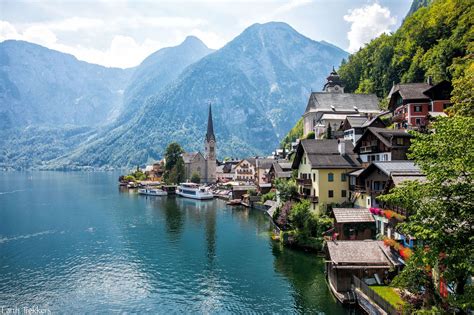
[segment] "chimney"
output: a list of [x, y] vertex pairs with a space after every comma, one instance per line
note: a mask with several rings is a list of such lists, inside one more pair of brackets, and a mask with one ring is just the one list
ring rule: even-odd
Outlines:
[[344, 155], [346, 154], [345, 149], [345, 141], [342, 139], [338, 139], [338, 151], [340, 155]]
[[432, 76], [430, 75], [429, 77], [428, 75], [427, 82], [429, 85], [433, 85]]

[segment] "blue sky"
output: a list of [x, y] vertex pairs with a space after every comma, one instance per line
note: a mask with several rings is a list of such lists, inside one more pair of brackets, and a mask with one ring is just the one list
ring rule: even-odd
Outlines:
[[0, 0], [0, 41], [8, 39], [21, 39], [40, 44], [47, 47], [75, 55], [79, 59], [107, 66], [124, 67], [136, 66], [149, 54], [161, 48], [177, 45], [188, 35], [195, 35], [205, 42], [209, 47], [219, 49], [252, 24], [273, 21], [284, 21], [304, 35], [315, 40], [324, 40], [334, 44], [350, 52], [354, 52], [371, 39], [385, 32], [394, 31], [399, 27], [411, 4], [411, 0], [263, 0], [256, 1], [244, 0], [187, 0], [161, 1], [136, 0], [132, 1], [94, 0]]

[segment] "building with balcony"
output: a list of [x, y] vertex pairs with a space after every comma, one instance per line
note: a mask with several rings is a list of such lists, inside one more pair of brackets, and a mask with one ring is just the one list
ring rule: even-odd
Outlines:
[[235, 174], [234, 176], [234, 180], [242, 182], [245, 182], [254, 183], [256, 179], [256, 177], [255, 158], [247, 158], [249, 159], [244, 159], [242, 160], [235, 166], [234, 170]]
[[307, 139], [301, 141], [297, 148], [294, 160], [292, 164], [292, 169], [297, 170], [298, 176], [296, 181], [300, 197], [311, 200], [311, 209], [315, 211], [322, 211], [324, 206], [331, 204], [343, 204], [349, 201], [349, 185], [347, 174], [362, 167], [361, 162], [357, 155], [353, 151], [353, 146], [351, 141], [338, 140], [332, 139]]
[[435, 117], [444, 114], [444, 110], [451, 105], [450, 98], [452, 87], [448, 81], [443, 81], [435, 85], [433, 85], [430, 79], [425, 83], [416, 83], [394, 84], [389, 94], [389, 108], [393, 113], [392, 121], [395, 123], [396, 128], [401, 129], [409, 129], [424, 130], [430, 122], [430, 117]]
[[286, 160], [274, 160], [267, 174], [268, 182], [273, 183], [274, 181], [275, 180], [280, 178], [285, 179], [290, 179], [292, 175], [292, 167], [291, 169], [292, 164], [290, 161]]
[[410, 140], [413, 136], [404, 130], [397, 130], [381, 128], [370, 127], [365, 130], [363, 134], [356, 143], [353, 151], [358, 154], [363, 163], [367, 164], [371, 162], [378, 161], [407, 160], [406, 154], [410, 145]]
[[374, 116], [369, 115], [368, 117], [364, 116], [347, 116], [342, 125], [343, 136], [344, 140], [350, 140], [355, 145], [358, 140], [362, 135], [367, 128], [370, 127], [384, 128], [386, 127], [380, 118], [380, 115]]
[[[350, 186], [351, 192], [351, 196], [355, 205], [372, 209], [385, 209], [404, 217], [408, 215], [404, 209], [390, 207], [390, 205], [381, 204], [377, 199], [378, 196], [388, 193], [392, 188], [397, 186], [406, 181], [414, 181], [412, 180], [424, 181], [425, 177], [422, 173], [418, 166], [415, 165], [413, 161], [389, 161], [387, 162], [376, 162], [372, 163], [365, 169], [359, 173], [356, 177], [355, 185]], [[382, 211], [373, 211], [373, 213], [376, 224], [377, 233], [389, 237], [394, 238], [398, 240], [404, 238], [393, 229], [396, 222], [391, 220], [393, 216], [385, 216]], [[355, 174], [350, 174], [351, 178]]]

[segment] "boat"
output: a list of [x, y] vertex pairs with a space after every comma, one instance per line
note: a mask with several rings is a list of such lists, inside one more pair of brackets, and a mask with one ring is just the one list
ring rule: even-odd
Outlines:
[[152, 188], [142, 188], [137, 190], [140, 195], [157, 196], [166, 196], [167, 194], [167, 192], [160, 189]]
[[205, 186], [201, 186], [197, 184], [193, 183], [182, 183], [178, 186], [177, 193], [178, 195], [182, 197], [200, 200], [207, 200], [212, 199], [215, 197], [214, 196]]

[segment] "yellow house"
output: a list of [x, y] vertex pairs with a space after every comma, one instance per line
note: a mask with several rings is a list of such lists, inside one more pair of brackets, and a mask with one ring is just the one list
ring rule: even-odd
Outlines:
[[325, 206], [329, 204], [342, 204], [350, 201], [349, 197], [349, 181], [348, 174], [358, 169], [362, 168], [360, 159], [353, 151], [353, 145], [350, 140], [324, 139], [309, 139], [301, 141], [297, 148], [295, 158], [291, 167], [298, 170], [297, 186], [301, 198], [305, 198], [311, 200], [311, 209], [315, 211], [322, 211]]

